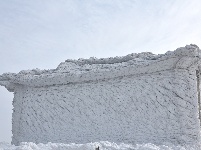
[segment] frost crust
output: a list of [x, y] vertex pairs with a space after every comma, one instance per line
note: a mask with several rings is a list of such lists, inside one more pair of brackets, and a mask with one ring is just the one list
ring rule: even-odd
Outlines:
[[200, 61], [200, 49], [195, 45], [188, 45], [172, 52], [168, 52], [162, 55], [156, 55], [149, 53], [132, 54], [122, 57], [99, 59], [92, 58], [88, 59], [68, 60], [60, 64], [56, 69], [48, 70], [41, 70], [37, 69], [20, 71], [18, 74], [11, 73], [7, 73], [0, 76], [0, 85], [4, 86], [10, 91], [14, 91], [12, 129], [13, 136], [12, 143], [18, 145], [22, 142], [26, 142], [45, 143], [49, 142], [60, 143], [86, 143], [100, 141], [112, 141], [118, 143], [122, 142], [135, 144], [150, 143], [160, 145], [167, 142], [176, 145], [198, 145], [200, 141], [200, 108], [199, 104], [200, 100]]
[[120, 57], [114, 57], [97, 59], [92, 57], [88, 59], [84, 59], [72, 60], [69, 59], [64, 62], [60, 63], [56, 69], [44, 70], [37, 69], [27, 70], [23, 70], [18, 73], [6, 73], [0, 76], [0, 85], [4, 86], [10, 91], [14, 91], [15, 85], [19, 84], [24, 85], [36, 87], [57, 85], [58, 84], [64, 84], [93, 81], [109, 79], [122, 76], [135, 75], [139, 75], [151, 73], [179, 68], [180, 69], [185, 69], [199, 63], [200, 65], [200, 58], [199, 54], [201, 53], [198, 46], [192, 44], [184, 47], [179, 48], [174, 51], [168, 51], [167, 53], [163, 54], [156, 55], [149, 52], [145, 52], [137, 54], [136, 53], [130, 54], [126, 56]]

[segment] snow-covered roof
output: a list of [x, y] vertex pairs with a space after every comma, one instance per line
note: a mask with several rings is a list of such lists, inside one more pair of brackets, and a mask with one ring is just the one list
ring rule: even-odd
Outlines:
[[175, 68], [182, 69], [186, 69], [200, 66], [201, 59], [200, 55], [201, 51], [198, 46], [192, 44], [184, 47], [178, 48], [174, 51], [169, 51], [164, 54], [155, 55], [149, 52], [138, 53], [134, 53], [121, 57], [100, 58], [100, 59], [95, 58], [72, 60], [69, 59], [64, 62], [60, 63], [56, 69], [44, 70], [37, 69], [27, 70], [23, 70], [18, 73], [5, 73], [0, 76], [0, 85], [5, 86], [9, 91], [13, 91], [17, 85], [22, 85], [38, 87], [43, 86], [50, 86], [55, 85], [75, 83], [82, 82], [86, 82], [109, 79], [119, 77], [131, 75], [139, 75], [151, 73], [168, 70], [175, 69]]

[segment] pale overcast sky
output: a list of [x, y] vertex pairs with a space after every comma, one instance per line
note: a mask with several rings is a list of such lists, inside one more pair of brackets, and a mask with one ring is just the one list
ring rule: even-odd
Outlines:
[[[50, 69], [56, 68], [59, 63], [67, 59], [88, 58], [92, 56], [99, 57], [122, 56], [131, 53], [146, 51], [157, 53], [163, 53], [169, 50], [173, 50], [191, 43], [196, 44], [201, 47], [201, 0], [0, 0], [0, 74], [7, 72], [12, 72], [16, 73], [22, 70], [38, 68], [43, 69]], [[4, 87], [0, 87], [0, 141], [11, 142], [11, 125], [12, 105], [13, 93], [9, 93]]]

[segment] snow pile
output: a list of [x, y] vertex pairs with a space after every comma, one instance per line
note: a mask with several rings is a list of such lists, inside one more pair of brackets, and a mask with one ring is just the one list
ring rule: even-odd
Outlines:
[[98, 142], [83, 144], [77, 144], [73, 143], [69, 144], [57, 143], [50, 143], [50, 142], [46, 144], [39, 143], [41, 144], [36, 144], [31, 142], [27, 143], [28, 142], [23, 142], [18, 146], [11, 145], [6, 143], [0, 142], [0, 150], [94, 150], [99, 147], [99, 150], [200, 150], [200, 148], [195, 146], [184, 146], [186, 147], [179, 146], [175, 146], [170, 144], [164, 145], [157, 145], [159, 146], [150, 143], [144, 144], [139, 144], [133, 145], [121, 143], [122, 144], [118, 144], [105, 141], [100, 141], [102, 142]]

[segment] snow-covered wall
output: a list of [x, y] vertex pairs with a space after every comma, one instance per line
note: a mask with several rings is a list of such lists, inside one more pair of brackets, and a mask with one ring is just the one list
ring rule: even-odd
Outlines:
[[0, 78], [0, 84], [6, 87], [9, 91], [14, 92], [14, 97], [13, 104], [14, 108], [13, 113], [13, 125], [12, 130], [13, 134], [12, 143], [17, 145], [21, 142], [38, 142], [86, 143], [104, 140], [115, 142], [134, 143], [147, 143], [162, 144], [168, 142], [175, 144], [197, 144], [200, 139], [200, 114], [199, 110], [200, 96], [200, 80], [199, 78], [201, 62], [200, 51], [196, 45], [188, 45], [171, 52], [161, 55], [156, 55], [149, 53], [132, 54], [122, 57], [99, 59], [94, 58], [74, 60], [67, 60], [59, 65], [56, 69], [48, 70], [41, 70], [37, 69], [22, 71], [17, 74], [11, 73], [3, 74]]

